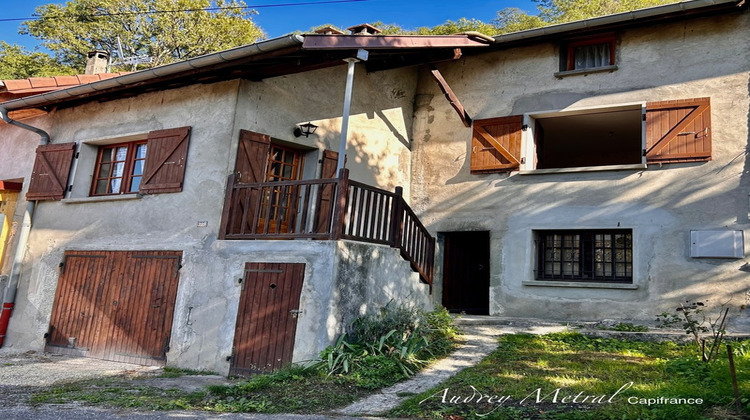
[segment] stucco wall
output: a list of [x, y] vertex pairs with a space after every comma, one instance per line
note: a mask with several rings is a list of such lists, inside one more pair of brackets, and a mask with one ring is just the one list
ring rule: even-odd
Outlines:
[[[439, 65], [440, 70], [470, 114], [477, 119], [544, 111], [662, 100], [710, 97], [712, 110], [713, 160], [707, 163], [651, 165], [645, 170], [594, 172], [536, 175], [502, 174], [470, 175], [471, 128], [464, 128], [431, 79], [422, 73], [416, 99], [412, 201], [432, 232], [475, 230], [491, 231], [491, 314], [566, 319], [593, 319], [610, 318], [651, 320], [660, 312], [673, 309], [680, 300], [710, 298], [713, 305], [729, 302], [735, 309], [746, 302], [750, 276], [740, 269], [747, 259], [697, 259], [689, 257], [689, 231], [703, 229], [743, 229], [747, 238], [749, 177], [746, 156], [748, 141], [750, 47], [742, 40], [750, 27], [750, 15], [743, 13], [619, 32], [617, 71], [559, 78], [552, 76], [559, 69], [557, 44], [548, 43], [465, 58], [455, 63]], [[533, 229], [612, 228], [632, 228], [634, 239], [634, 289], [539, 287], [523, 285], [534, 281], [534, 252]]]
[[[0, 122], [0, 145], [2, 149], [0, 153], [0, 180], [21, 179], [24, 183], [23, 191], [17, 195], [14, 214], [8, 216], [9, 233], [8, 231], [8, 245], [5, 251], [4, 261], [0, 261], [0, 275], [9, 275], [15, 252], [18, 237], [17, 233], [22, 221], [27, 204], [24, 198], [34, 160], [36, 147], [40, 144], [40, 136], [24, 129]], [[21, 121], [27, 124], [32, 124], [43, 129], [47, 129], [47, 124], [44, 118], [31, 118]], [[0, 290], [4, 290], [5, 283], [0, 283]]]
[[[40, 202], [37, 208], [17, 300], [3, 351], [43, 350], [59, 274], [59, 264], [66, 250], [174, 250], [183, 252], [168, 362], [179, 367], [228, 372], [240, 289], [237, 279], [243, 277], [244, 262], [301, 262], [306, 264], [294, 360], [307, 360], [333, 341], [342, 328], [337, 322], [345, 311], [333, 304], [335, 287], [344, 287], [346, 280], [337, 277], [339, 248], [329, 241], [217, 241], [227, 175], [233, 170], [240, 128], [270, 135], [273, 139], [292, 142], [318, 149], [338, 149], [338, 126], [342, 109], [345, 66], [258, 82], [238, 80], [183, 88], [58, 110], [36, 123], [49, 129], [53, 144], [73, 141], [83, 144], [75, 169], [73, 188], [68, 198], [55, 202]], [[411, 125], [411, 98], [416, 85], [416, 71], [408, 70], [368, 75], [360, 70], [355, 82], [349, 165], [354, 179], [389, 188], [407, 184], [411, 165], [407, 140]], [[185, 126], [192, 126], [183, 191], [178, 193], [88, 198], [97, 144], [141, 139], [150, 131]], [[295, 138], [292, 134], [294, 125], [312, 120], [321, 126], [314, 136]], [[30, 174], [31, 158], [28, 166], [19, 176]], [[398, 259], [408, 270], [408, 263]]]

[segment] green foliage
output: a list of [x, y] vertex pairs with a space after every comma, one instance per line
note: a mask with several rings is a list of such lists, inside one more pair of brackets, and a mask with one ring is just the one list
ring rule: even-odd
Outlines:
[[17, 45], [12, 45], [0, 40], [0, 79], [22, 79], [32, 77], [40, 77], [75, 74], [75, 70], [69, 67], [60, 64], [47, 54], [38, 51], [30, 52]]
[[249, 18], [252, 13], [240, 8], [247, 5], [240, 0], [71, 0], [64, 5], [50, 4], [40, 6], [35, 10], [40, 19], [24, 22], [20, 32], [41, 39], [45, 47], [56, 54], [58, 61], [81, 71], [85, 66], [86, 52], [101, 48], [113, 54], [118, 50], [119, 37], [125, 57], [138, 56], [149, 56], [153, 60], [148, 66], [156, 66], [254, 42], [264, 37], [264, 32]]
[[612, 327], [611, 328], [603, 326], [598, 326], [597, 329], [608, 330], [627, 332], [646, 332], [650, 329], [648, 327], [640, 325], [635, 325], [631, 323], [624, 323], [620, 322]]
[[[594, 338], [575, 332], [565, 332], [545, 335], [517, 334], [500, 336], [498, 349], [478, 364], [464, 370], [435, 388], [413, 397], [396, 409], [387, 413], [388, 417], [445, 419], [458, 418], [479, 420], [484, 419], [659, 419], [746, 418], [750, 411], [750, 407], [745, 407], [743, 412], [733, 412], [731, 384], [726, 356], [722, 355], [712, 364], [702, 363], [693, 356], [691, 347], [674, 343]], [[734, 354], [741, 396], [746, 406], [750, 399], [750, 356]], [[612, 395], [630, 381], [633, 385], [619, 394], [608, 403], [552, 403], [555, 391], [559, 389], [559, 398], [578, 395], [591, 396]], [[630, 397], [637, 399], [672, 398], [702, 398], [703, 404], [631, 404]], [[502, 406], [478, 401], [474, 392], [486, 395], [511, 397]], [[520, 401], [530, 395], [535, 399], [535, 389], [540, 389], [542, 397], [547, 396], [542, 403]], [[734, 344], [735, 348], [750, 348], [749, 340]], [[445, 402], [442, 394], [447, 388], [448, 392]], [[473, 401], [465, 402], [473, 395]]]
[[718, 352], [725, 333], [726, 322], [729, 309], [722, 304], [718, 313], [714, 317], [709, 313], [706, 304], [700, 301], [692, 301], [688, 300], [675, 309], [675, 313], [664, 312], [664, 313], [657, 315], [657, 325], [661, 327], [673, 327], [679, 323], [686, 334], [691, 335], [694, 343], [701, 359], [705, 362], [711, 362], [715, 357]]
[[[368, 389], [385, 385], [413, 375], [428, 363], [431, 358], [441, 357], [449, 353], [453, 348], [453, 341], [457, 332], [447, 311], [443, 309], [427, 313], [411, 308], [389, 304], [382, 308], [379, 314], [360, 317], [353, 322], [349, 332], [340, 336], [334, 345], [322, 352], [320, 361], [313, 366], [325, 371], [329, 375], [350, 375], [358, 386]], [[399, 372], [398, 376], [390, 371], [396, 368]], [[374, 365], [381, 366], [374, 369]]]

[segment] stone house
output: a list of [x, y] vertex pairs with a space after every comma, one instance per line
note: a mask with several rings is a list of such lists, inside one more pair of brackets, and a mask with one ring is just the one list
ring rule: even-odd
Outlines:
[[[353, 28], [359, 35], [328, 33], [286, 36], [170, 65], [3, 102], [4, 113], [38, 112], [22, 122], [50, 135], [38, 149], [39, 134], [19, 126], [0, 125], [0, 179], [15, 189], [18, 203], [6, 218], [15, 222], [2, 270], [8, 290], [18, 286], [4, 348], [9, 351], [36, 349], [142, 363], [163, 364], [241, 374], [313, 358], [357, 317], [393, 301], [428, 308], [440, 303], [454, 312], [576, 320], [611, 318], [645, 321], [687, 299], [706, 299], [739, 307], [745, 303], [750, 284], [746, 271], [744, 232], [749, 222], [746, 157], [750, 108], [750, 47], [741, 41], [750, 21], [744, 2], [697, 0], [489, 38], [478, 34], [420, 37], [379, 35], [368, 25]], [[23, 213], [31, 206], [34, 221], [23, 244]]]

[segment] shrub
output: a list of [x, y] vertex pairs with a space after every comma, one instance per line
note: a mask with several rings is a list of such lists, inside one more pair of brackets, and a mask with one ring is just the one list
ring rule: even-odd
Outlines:
[[417, 309], [389, 304], [376, 315], [370, 315], [357, 318], [353, 323], [349, 332], [340, 336], [335, 344], [321, 353], [320, 361], [313, 366], [324, 371], [329, 375], [350, 375], [361, 388], [375, 389], [408, 377], [426, 365], [430, 359], [447, 355], [453, 348], [457, 331], [448, 312], [444, 309], [426, 313]]

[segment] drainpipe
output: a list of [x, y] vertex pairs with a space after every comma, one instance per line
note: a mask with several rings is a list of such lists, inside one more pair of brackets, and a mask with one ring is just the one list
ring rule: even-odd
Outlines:
[[[32, 218], [35, 207], [35, 201], [27, 201], [27, 205], [24, 214], [19, 234], [19, 238], [16, 246], [9, 279], [3, 298], [2, 310], [0, 313], [0, 347], [3, 346], [9, 322], [14, 306], [18, 286], [21, 273], [21, 268], [32, 224]], [[7, 123], [33, 132], [41, 137], [40, 145], [48, 144], [50, 140], [49, 134], [40, 129], [11, 119], [8, 115], [7, 109], [0, 105], [0, 117]]]
[[344, 102], [340, 143], [336, 174], [338, 175], [339, 171], [345, 167], [348, 131], [349, 118], [350, 114], [351, 99], [353, 87], [354, 72], [356, 63], [360, 61], [366, 61], [368, 57], [368, 51], [359, 48], [355, 57], [344, 59], [348, 64], [348, 68]]

